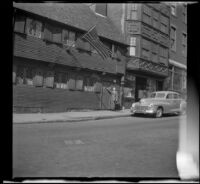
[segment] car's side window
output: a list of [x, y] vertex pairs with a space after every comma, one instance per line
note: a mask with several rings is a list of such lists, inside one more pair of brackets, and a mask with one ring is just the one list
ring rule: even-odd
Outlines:
[[173, 99], [173, 94], [168, 94], [166, 97], [166, 99]]
[[179, 99], [178, 94], [173, 94], [174, 99], [178, 99], [178, 97]]

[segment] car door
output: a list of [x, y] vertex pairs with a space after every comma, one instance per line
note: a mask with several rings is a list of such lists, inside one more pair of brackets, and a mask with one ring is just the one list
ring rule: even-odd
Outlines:
[[173, 98], [173, 94], [172, 93], [168, 93], [166, 97], [166, 102], [167, 102], [165, 106], [165, 113], [168, 113], [173, 112], [174, 104]]
[[180, 111], [180, 107], [181, 99], [179, 94], [174, 93], [173, 95], [174, 107], [174, 111]]

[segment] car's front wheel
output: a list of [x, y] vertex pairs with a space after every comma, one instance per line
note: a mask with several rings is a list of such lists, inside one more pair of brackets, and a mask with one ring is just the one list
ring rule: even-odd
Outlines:
[[158, 118], [162, 117], [163, 113], [163, 109], [160, 107], [158, 107], [155, 114], [155, 117]]

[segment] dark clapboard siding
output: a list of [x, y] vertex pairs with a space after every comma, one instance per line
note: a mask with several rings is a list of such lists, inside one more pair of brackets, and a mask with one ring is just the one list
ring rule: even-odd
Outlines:
[[36, 112], [40, 111], [45, 112], [63, 112], [72, 109], [99, 109], [100, 101], [99, 94], [91, 92], [76, 91], [72, 91], [60, 89], [38, 88], [26, 86], [13, 86], [13, 103], [14, 111], [17, 112]]
[[66, 51], [59, 46], [55, 44], [46, 42], [40, 39], [29, 36], [27, 36], [23, 34], [19, 34], [15, 33], [14, 48], [14, 56], [18, 56], [27, 58], [32, 59], [49, 62], [56, 63], [58, 63], [70, 66], [77, 67], [79, 66], [77, 62], [73, 58], [73, 57], [69, 55]]

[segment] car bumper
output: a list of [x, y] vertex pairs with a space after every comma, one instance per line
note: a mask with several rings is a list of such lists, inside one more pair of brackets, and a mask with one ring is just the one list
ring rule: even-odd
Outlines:
[[130, 112], [133, 114], [137, 114], [135, 113], [140, 114], [154, 114], [155, 112], [155, 110], [153, 109], [140, 110], [132, 108], [131, 107]]

